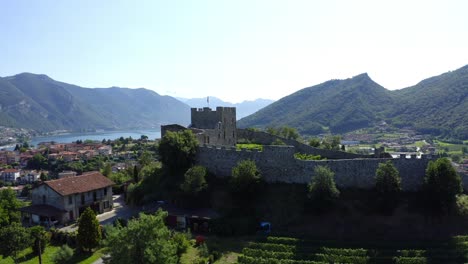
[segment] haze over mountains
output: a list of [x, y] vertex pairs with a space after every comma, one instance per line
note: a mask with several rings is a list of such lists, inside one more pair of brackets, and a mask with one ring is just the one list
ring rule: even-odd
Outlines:
[[[224, 101], [216, 97], [210, 96], [209, 99], [209, 106], [213, 108], [217, 106], [236, 107], [236, 113], [237, 119], [240, 119], [256, 112], [266, 106], [274, 102], [273, 100], [265, 99], [258, 99], [251, 101], [244, 101], [240, 103], [232, 103]], [[203, 98], [193, 98], [189, 99], [185, 98], [176, 98], [192, 107], [198, 108], [207, 107], [208, 105], [207, 98], [205, 97]]]
[[190, 113], [189, 106], [169, 96], [162, 96], [153, 91], [145, 89], [131, 89], [114, 87], [103, 89], [91, 89], [56, 81], [45, 75], [22, 73], [15, 76], [0, 78], [0, 125], [4, 126], [30, 128], [42, 132], [64, 129], [79, 131], [99, 129], [158, 128], [160, 124], [177, 123], [188, 125], [190, 121]]
[[[237, 106], [238, 127], [256, 127], [281, 126], [285, 125], [297, 128], [303, 134], [313, 135], [326, 132], [343, 133], [373, 126], [383, 121], [397, 128], [408, 127], [424, 133], [440, 136], [468, 139], [468, 65], [457, 70], [426, 79], [414, 86], [399, 90], [390, 91], [373, 81], [366, 73], [344, 80], [332, 80], [300, 90], [273, 103], [269, 100], [260, 99], [234, 104], [222, 101], [215, 97], [210, 97], [210, 106]], [[101, 129], [158, 128], [162, 124], [175, 123], [186, 125], [190, 123], [190, 107], [207, 107], [206, 98], [187, 99], [162, 96], [153, 91], [142, 88], [138, 89], [118, 88], [85, 88], [53, 80], [45, 75], [23, 73], [13, 76], [0, 78], [0, 126], [29, 128], [41, 132], [45, 132], [62, 129], [78, 131]]]
[[256, 113], [239, 121], [237, 126], [244, 127], [265, 127], [286, 125], [296, 127], [301, 133], [311, 135], [325, 132], [342, 133], [375, 125], [379, 122], [384, 121], [395, 127], [409, 127], [421, 132], [436, 135], [464, 139], [468, 139], [468, 65], [457, 70], [424, 80], [414, 86], [399, 90], [389, 91], [372, 80], [366, 73], [344, 80], [331, 80], [324, 83], [303, 89], [281, 99], [262, 109]]

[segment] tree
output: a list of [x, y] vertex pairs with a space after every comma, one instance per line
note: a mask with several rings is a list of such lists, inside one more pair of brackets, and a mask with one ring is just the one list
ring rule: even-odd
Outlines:
[[251, 160], [241, 160], [232, 170], [232, 176], [230, 180], [231, 187], [238, 198], [243, 198], [247, 201], [253, 197], [256, 192], [260, 182], [261, 182], [261, 173], [257, 168], [255, 162]]
[[377, 201], [381, 210], [385, 212], [392, 212], [395, 207], [397, 206], [400, 192], [401, 192], [401, 180], [398, 171], [391, 161], [387, 161], [387, 162], [379, 164], [376, 171], [375, 182], [375, 189], [377, 196]]
[[198, 142], [196, 138], [190, 130], [183, 130], [185, 131], [175, 132], [168, 131], [165, 135], [160, 141], [158, 150], [163, 164], [171, 173], [184, 173], [193, 163], [198, 145]]
[[187, 170], [187, 171], [184, 176], [184, 182], [180, 185], [180, 189], [186, 194], [193, 197], [197, 196], [198, 194], [207, 188], [206, 177], [207, 173], [206, 168], [205, 168], [201, 166], [195, 166]]
[[19, 223], [13, 222], [8, 226], [0, 228], [0, 244], [2, 245], [0, 248], [0, 253], [4, 258], [9, 256], [13, 259], [16, 264], [17, 262], [17, 257], [19, 252], [25, 249], [31, 245], [31, 239], [30, 232]]
[[337, 135], [334, 136], [330, 135], [328, 136], [327, 136], [323, 139], [322, 144], [321, 144], [324, 149], [335, 150], [340, 150], [341, 136]]
[[290, 127], [286, 126], [281, 126], [283, 127], [276, 128], [272, 127], [268, 127], [266, 130], [267, 133], [278, 136], [288, 139], [296, 140], [299, 138], [299, 134], [295, 128]]
[[48, 179], [48, 175], [43, 172], [41, 172], [40, 176], [40, 180], [43, 181], [47, 181]]
[[319, 211], [323, 211], [329, 209], [339, 197], [340, 193], [336, 186], [334, 179], [334, 173], [328, 167], [324, 166], [316, 166], [314, 170], [314, 175], [308, 185], [308, 196], [314, 205]]
[[30, 233], [33, 240], [34, 241], [32, 246], [33, 252], [33, 253], [41, 258], [40, 255], [45, 252], [44, 251], [48, 243], [50, 238], [47, 233], [42, 226], [34, 226], [30, 228], [29, 229]]
[[106, 162], [103, 167], [102, 167], [100, 171], [101, 171], [102, 175], [107, 176], [105, 177], [109, 177], [112, 173], [112, 167], [110, 162]]
[[126, 227], [119, 226], [115, 227], [109, 227], [107, 233], [107, 237], [105, 241], [109, 253], [111, 257], [110, 262], [112, 264], [143, 263], [178, 263], [177, 250], [177, 244], [172, 238], [171, 232], [165, 225], [164, 220], [167, 216], [167, 212], [159, 210], [153, 215], [148, 215], [140, 213], [139, 218], [135, 219], [129, 221]]
[[146, 151], [143, 151], [139, 158], [139, 162], [142, 167], [149, 165], [153, 160], [151, 153], [145, 150]]
[[78, 226], [78, 230], [77, 239], [78, 245], [82, 250], [87, 251], [91, 251], [98, 246], [102, 236], [100, 226], [95, 214], [93, 210], [89, 207], [87, 207], [79, 219]]
[[133, 167], [133, 178], [135, 183], [138, 183], [139, 179], [139, 171], [137, 166], [135, 164]]
[[0, 228], [11, 224], [15, 222], [19, 223], [20, 219], [20, 214], [19, 209], [24, 205], [21, 201], [16, 198], [16, 193], [11, 188], [7, 188], [0, 191]]
[[317, 147], [316, 148], [320, 146], [320, 139], [318, 138], [311, 138], [309, 141], [309, 145], [313, 147]]
[[48, 167], [48, 162], [46, 158], [41, 154], [35, 154], [32, 159], [30, 159], [27, 163], [27, 168], [30, 169], [34, 170], [47, 169]]
[[435, 161], [430, 161], [427, 166], [426, 173], [424, 180], [423, 188], [430, 207], [434, 213], [442, 213], [444, 212], [449, 213], [454, 208], [456, 201], [456, 195], [463, 193], [461, 178], [451, 164], [449, 159], [445, 158], [440, 158]]

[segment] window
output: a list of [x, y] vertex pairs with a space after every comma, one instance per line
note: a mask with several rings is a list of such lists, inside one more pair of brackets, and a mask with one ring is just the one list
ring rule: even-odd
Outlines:
[[69, 204], [72, 204], [73, 203], [72, 196], [69, 196], [68, 199]]
[[104, 188], [104, 196], [107, 196], [107, 188], [108, 187]]
[[103, 203], [104, 209], [105, 209], [109, 208], [109, 201], [104, 201], [104, 205]]
[[85, 203], [85, 198], [84, 194], [81, 194], [81, 204], [84, 205]]
[[43, 202], [43, 204], [46, 204], [46, 196], [44, 195], [42, 196]]
[[96, 201], [97, 199], [97, 194], [95, 190], [93, 193], [93, 201]]

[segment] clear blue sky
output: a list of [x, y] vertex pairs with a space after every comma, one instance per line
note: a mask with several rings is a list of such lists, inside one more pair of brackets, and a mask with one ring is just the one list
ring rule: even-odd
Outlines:
[[362, 1], [264, 0], [163, 1], [71, 0], [0, 0], [0, 77], [8, 76], [23, 72], [29, 72], [46, 74], [57, 80], [86, 87], [144, 87], [163, 94], [181, 97], [203, 97], [210, 95], [234, 102], [246, 99], [263, 98], [279, 99], [300, 89], [332, 79], [345, 79], [366, 71], [374, 81], [389, 89], [398, 89], [413, 85], [425, 78], [453, 70], [468, 64], [468, 1]]

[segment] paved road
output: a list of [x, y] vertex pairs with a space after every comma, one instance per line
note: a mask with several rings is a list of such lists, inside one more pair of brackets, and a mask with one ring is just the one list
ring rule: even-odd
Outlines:
[[[120, 218], [128, 219], [132, 217], [138, 215], [142, 208], [126, 206], [123, 195], [113, 195], [113, 210], [102, 214], [97, 215], [97, 218], [101, 225], [112, 224], [115, 219]], [[77, 224], [75, 224], [61, 228], [61, 230], [69, 232], [77, 230], [78, 227]]]

